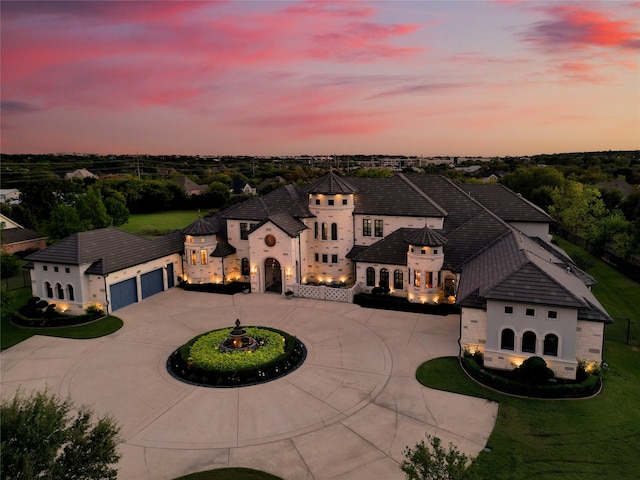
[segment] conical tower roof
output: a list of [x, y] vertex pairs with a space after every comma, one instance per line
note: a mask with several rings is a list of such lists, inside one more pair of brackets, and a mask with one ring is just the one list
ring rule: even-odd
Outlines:
[[427, 227], [424, 227], [408, 237], [405, 241], [411, 245], [420, 246], [426, 246], [430, 247], [441, 246], [447, 243], [447, 239], [442, 235]]
[[335, 194], [352, 194], [357, 192], [356, 188], [348, 182], [331, 171], [319, 179], [308, 188], [308, 193], [313, 194], [326, 194], [330, 195]]
[[220, 232], [221, 228], [217, 217], [209, 219], [199, 218], [191, 224], [183, 229], [182, 232], [183, 234], [196, 236], [211, 235], [215, 234]]

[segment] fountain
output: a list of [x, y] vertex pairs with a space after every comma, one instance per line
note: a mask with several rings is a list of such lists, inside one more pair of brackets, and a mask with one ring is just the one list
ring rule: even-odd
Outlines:
[[260, 345], [258, 341], [252, 337], [247, 335], [246, 331], [241, 327], [239, 318], [235, 323], [235, 328], [230, 332], [228, 336], [220, 345], [220, 350], [224, 352], [249, 351], [256, 350]]

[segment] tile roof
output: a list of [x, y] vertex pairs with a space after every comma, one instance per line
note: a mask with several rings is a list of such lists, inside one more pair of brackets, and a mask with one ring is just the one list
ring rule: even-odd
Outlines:
[[543, 210], [503, 185], [499, 184], [459, 184], [460, 188], [469, 194], [487, 208], [504, 220], [510, 222], [550, 223], [554, 220]]
[[357, 189], [351, 184], [349, 180], [339, 176], [332, 171], [331, 171], [319, 179], [308, 188], [307, 192], [311, 194], [326, 194], [330, 195], [335, 194], [352, 194], [357, 192]]
[[236, 248], [231, 245], [225, 241], [218, 241], [216, 247], [210, 256], [213, 257], [225, 257], [232, 254], [236, 253]]
[[304, 218], [312, 216], [308, 207], [308, 196], [304, 187], [298, 187], [291, 185], [286, 185], [263, 196], [252, 198], [241, 203], [233, 206], [219, 214], [221, 218], [226, 219], [249, 220], [261, 221], [266, 219], [271, 215], [279, 213], [286, 212], [296, 218]]
[[[399, 228], [399, 229], [372, 245], [354, 254], [353, 260], [357, 262], [389, 264], [396, 265], [407, 265], [407, 257], [408, 245], [407, 240], [420, 231], [420, 229], [408, 228]], [[354, 246], [352, 252], [356, 251]]]
[[610, 318], [585, 284], [572, 271], [567, 272], [557, 258], [548, 256], [548, 252], [524, 235], [518, 233], [514, 230], [465, 264], [462, 268], [462, 273], [457, 295], [458, 305], [476, 308], [483, 300], [491, 299], [532, 304], [553, 305], [578, 309], [578, 319], [611, 322]]
[[212, 235], [223, 232], [224, 228], [223, 225], [225, 222], [218, 217], [209, 217], [207, 218], [199, 218], [182, 230], [183, 234], [195, 236]]
[[409, 244], [417, 246], [427, 246], [432, 247], [445, 245], [448, 241], [444, 236], [431, 229], [427, 227], [418, 230], [413, 234], [406, 240]]
[[270, 216], [249, 230], [249, 234], [259, 228], [266, 223], [271, 222], [283, 231], [293, 238], [297, 236], [298, 233], [308, 228], [304, 223], [296, 219], [286, 212], [282, 212]]
[[417, 188], [413, 188], [407, 182], [405, 178], [396, 175], [389, 178], [349, 178], [349, 182], [357, 188], [358, 192], [354, 197], [354, 213], [366, 215], [409, 216], [416, 217], [431, 217], [442, 218], [447, 214], [441, 206], [422, 190]]
[[102, 275], [113, 272], [174, 253], [181, 253], [185, 247], [181, 233], [177, 231], [163, 237], [153, 240], [149, 239], [111, 227], [107, 228], [73, 234], [65, 239], [42, 250], [29, 255], [26, 259], [33, 262], [43, 262], [74, 265], [92, 264], [87, 273]]
[[41, 235], [34, 231], [26, 228], [16, 228], [2, 229], [2, 243], [7, 245], [15, 243], [23, 242], [31, 240], [38, 240], [48, 238], [45, 236]]

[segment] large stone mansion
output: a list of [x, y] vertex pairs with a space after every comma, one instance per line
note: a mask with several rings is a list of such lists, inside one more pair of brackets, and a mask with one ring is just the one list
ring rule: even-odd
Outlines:
[[330, 172], [308, 187], [288, 185], [225, 210], [214, 217], [198, 219], [183, 230], [153, 241], [112, 228], [79, 233], [30, 256], [33, 294], [74, 312], [96, 303], [111, 312], [174, 286], [179, 280], [188, 283], [227, 283], [237, 281], [250, 284], [252, 292], [294, 292], [299, 296], [313, 296], [321, 292], [322, 298], [341, 299], [337, 292], [346, 292], [346, 301], [356, 292], [379, 292], [404, 297], [413, 303], [454, 303], [461, 307], [461, 349], [482, 350], [487, 367], [511, 369], [533, 354], [543, 357], [559, 378], [575, 378], [578, 363], [597, 364], [601, 363], [605, 324], [612, 320], [590, 291], [593, 279], [579, 270], [563, 252], [550, 243], [549, 226], [552, 220], [547, 214], [501, 184], [456, 184], [441, 176], [402, 173], [389, 178], [346, 178]]

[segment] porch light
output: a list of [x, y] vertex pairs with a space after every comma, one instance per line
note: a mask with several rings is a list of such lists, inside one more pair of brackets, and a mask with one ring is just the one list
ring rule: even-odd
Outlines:
[[292, 274], [292, 270], [291, 268], [287, 268], [286, 271], [286, 276], [287, 278], [291, 278]]
[[251, 268], [251, 274], [254, 275], [257, 273], [257, 267], [256, 265], [252, 265]]

